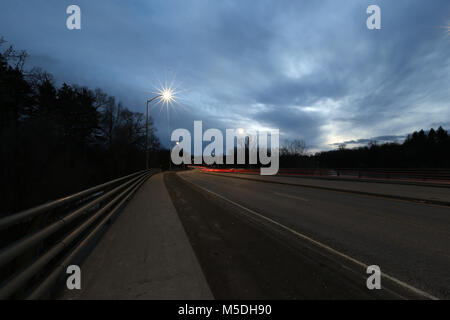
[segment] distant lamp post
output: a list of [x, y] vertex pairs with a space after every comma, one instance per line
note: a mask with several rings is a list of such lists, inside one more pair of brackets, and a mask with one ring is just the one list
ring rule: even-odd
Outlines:
[[159, 103], [160, 102], [167, 104], [167, 105], [172, 102], [175, 101], [174, 91], [170, 88], [161, 88], [157, 93], [157, 95], [149, 99], [147, 99], [147, 103], [146, 124], [146, 139], [145, 143], [146, 155], [146, 169], [149, 169], [149, 153], [148, 146], [149, 120], [149, 104], [154, 101], [154, 100], [159, 99]]

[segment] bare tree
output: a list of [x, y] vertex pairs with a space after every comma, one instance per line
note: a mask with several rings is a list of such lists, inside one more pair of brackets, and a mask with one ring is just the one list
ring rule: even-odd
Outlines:
[[[23, 67], [28, 56], [27, 52], [24, 50], [16, 51], [12, 45], [10, 45], [6, 50], [1, 53], [1, 54], [8, 63], [13, 63], [11, 62], [15, 61], [15, 68], [21, 71], [23, 70]], [[0, 46], [7, 42], [2, 38], [0, 38]]]
[[38, 67], [34, 67], [29, 71], [23, 73], [26, 75], [26, 79], [34, 90], [39, 90], [39, 87], [43, 85], [48, 82], [49, 83], [53, 85], [54, 81], [53, 76], [49, 73]]
[[114, 97], [108, 96], [99, 90], [96, 90], [96, 100], [95, 104], [96, 108], [101, 110], [100, 125], [100, 129], [107, 143], [109, 150], [112, 145], [114, 132], [119, 121], [119, 116], [121, 112], [121, 104], [117, 105], [115, 101]]
[[283, 145], [280, 149], [280, 155], [294, 156], [298, 156], [305, 155], [307, 151], [307, 147], [305, 141], [300, 139], [295, 139], [293, 140], [285, 140], [284, 144]]

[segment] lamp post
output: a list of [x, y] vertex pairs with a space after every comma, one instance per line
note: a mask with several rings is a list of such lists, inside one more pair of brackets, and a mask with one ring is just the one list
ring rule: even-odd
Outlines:
[[[160, 90], [158, 94], [152, 98], [148, 99], [147, 98], [146, 127], [146, 139], [145, 143], [146, 155], [146, 165], [145, 167], [148, 171], [149, 167], [149, 151], [148, 146], [149, 116], [149, 104], [153, 101], [159, 98], [160, 102], [164, 102], [168, 104], [174, 100], [174, 96], [173, 92], [170, 88], [166, 88], [161, 90]], [[169, 157], [169, 162], [170, 160], [170, 155]]]

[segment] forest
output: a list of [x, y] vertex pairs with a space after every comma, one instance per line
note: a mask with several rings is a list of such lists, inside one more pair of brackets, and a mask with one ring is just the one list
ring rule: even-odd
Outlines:
[[323, 167], [346, 168], [450, 168], [450, 137], [447, 131], [440, 126], [437, 130], [432, 128], [426, 131], [422, 130], [414, 132], [407, 137], [403, 143], [392, 143], [378, 144], [373, 142], [366, 146], [352, 149], [347, 149], [343, 146], [336, 150], [316, 154], [313, 158], [318, 165]]
[[[58, 87], [51, 75], [40, 69], [23, 70], [28, 53], [16, 50], [0, 38], [0, 160], [1, 200], [0, 215], [16, 212], [81, 190], [124, 175], [145, 169], [145, 116], [141, 113], [133, 112], [100, 89], [91, 89], [65, 83]], [[168, 151], [161, 148], [152, 119], [150, 119], [149, 141], [150, 157], [150, 167], [160, 167], [162, 163], [168, 163]]]
[[429, 169], [440, 168], [450, 168], [450, 137], [447, 131], [440, 126], [436, 130], [432, 128], [426, 131], [422, 130], [414, 132], [408, 135], [404, 142], [400, 143], [389, 143], [379, 144], [375, 142], [371, 142], [366, 146], [355, 148], [347, 148], [344, 144], [335, 150], [319, 152], [314, 154], [308, 154], [305, 142], [299, 140], [287, 141], [280, 151], [280, 167], [285, 168], [395, 168], [425, 168]]

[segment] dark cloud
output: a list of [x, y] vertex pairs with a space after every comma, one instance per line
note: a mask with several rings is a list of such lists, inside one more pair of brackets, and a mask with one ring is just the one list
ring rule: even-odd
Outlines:
[[[382, 9], [382, 30], [369, 32], [366, 27], [366, 7], [374, 1], [343, 1], [287, 0], [237, 1], [177, 0], [157, 1], [77, 0], [82, 10], [82, 31], [68, 31], [65, 27], [65, 10], [71, 1], [49, 0], [28, 1], [17, 0], [0, 2], [0, 34], [21, 49], [27, 49], [30, 54], [29, 65], [38, 65], [53, 73], [56, 80], [103, 88], [136, 111], [145, 111], [145, 100], [154, 90], [152, 86], [176, 78], [183, 104], [170, 113], [170, 127], [192, 127], [193, 120], [203, 120], [205, 127], [229, 128], [242, 127], [260, 128], [277, 126], [285, 138], [301, 137], [315, 149], [325, 149], [342, 141], [362, 142], [361, 137], [397, 136], [439, 123], [448, 124], [450, 117], [450, 71], [450, 38], [443, 28], [450, 20], [450, 2], [446, 0], [420, 0], [376, 1]], [[152, 110], [161, 138], [166, 143], [169, 137], [167, 115], [156, 106]]]
[[280, 135], [285, 138], [290, 138], [294, 137], [305, 140], [308, 144], [309, 147], [318, 147], [310, 142], [317, 141], [318, 136], [320, 136], [320, 132], [319, 128], [321, 119], [312, 114], [303, 111], [296, 108], [283, 106], [285, 107], [271, 107], [264, 111], [258, 112], [253, 118], [268, 128], [281, 128]]
[[367, 145], [371, 143], [393, 143], [391, 142], [401, 143], [406, 139], [407, 135], [391, 135], [389, 136], [382, 136], [365, 139], [363, 138], [361, 139], [344, 141], [331, 144], [333, 146], [338, 146], [343, 144], [348, 145], [352, 147], [356, 146], [362, 146]]

